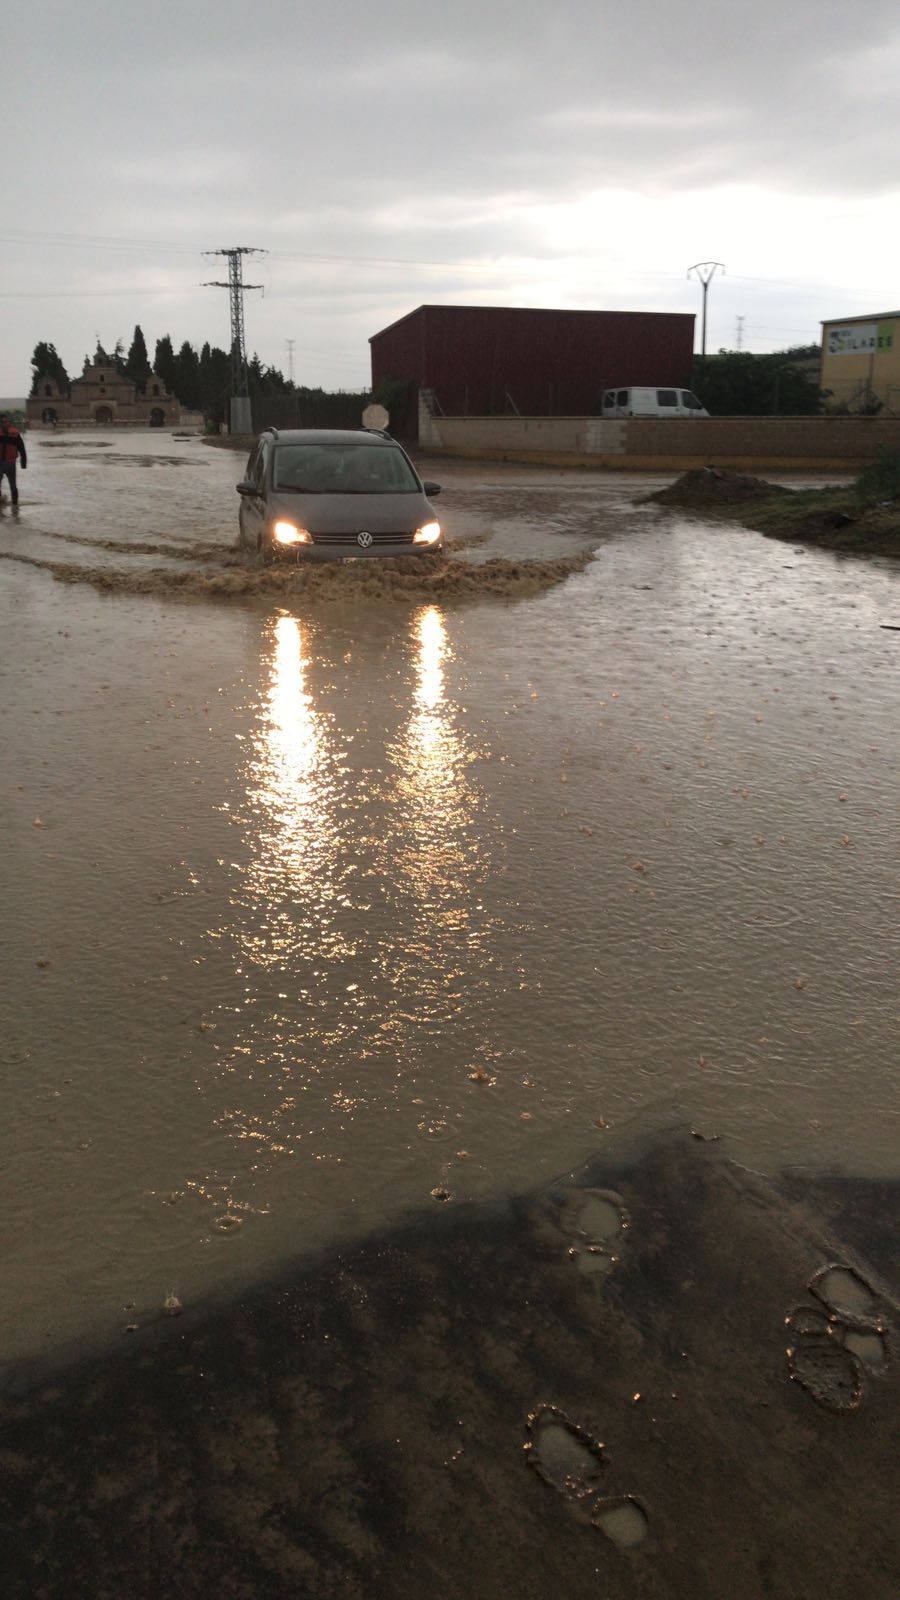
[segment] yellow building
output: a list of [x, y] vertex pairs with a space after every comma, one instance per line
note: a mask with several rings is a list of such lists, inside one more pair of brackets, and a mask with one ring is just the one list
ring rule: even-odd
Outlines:
[[900, 414], [900, 311], [824, 321], [820, 386], [826, 393], [827, 409], [841, 408], [853, 411], [867, 411], [881, 405], [884, 411]]

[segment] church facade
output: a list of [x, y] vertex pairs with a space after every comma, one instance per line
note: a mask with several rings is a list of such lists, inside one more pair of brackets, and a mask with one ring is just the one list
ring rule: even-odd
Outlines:
[[154, 372], [147, 381], [144, 393], [119, 373], [113, 361], [86, 360], [82, 375], [72, 381], [68, 394], [63, 393], [53, 378], [42, 376], [38, 379], [36, 393], [26, 401], [26, 419], [29, 430], [60, 426], [171, 427], [188, 420], [177, 399], [171, 395], [162, 379]]

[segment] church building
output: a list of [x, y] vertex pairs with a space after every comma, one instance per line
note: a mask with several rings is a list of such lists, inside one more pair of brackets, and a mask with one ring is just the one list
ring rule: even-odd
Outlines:
[[68, 395], [63, 393], [54, 379], [45, 375], [38, 378], [36, 393], [26, 401], [26, 416], [29, 429], [58, 426], [170, 427], [180, 424], [185, 417], [177, 399], [169, 393], [164, 382], [155, 372], [150, 375], [143, 394], [130, 380], [122, 376], [111, 359], [89, 361], [86, 357], [82, 376], [71, 382]]

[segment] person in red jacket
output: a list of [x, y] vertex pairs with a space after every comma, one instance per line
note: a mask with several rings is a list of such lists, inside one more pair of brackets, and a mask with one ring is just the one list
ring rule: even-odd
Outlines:
[[24, 441], [20, 433], [12, 424], [7, 414], [0, 414], [0, 490], [2, 490], [2, 482], [4, 475], [9, 479], [12, 503], [15, 507], [18, 503], [18, 492], [16, 480], [17, 463], [20, 459], [23, 470], [27, 467], [27, 459]]

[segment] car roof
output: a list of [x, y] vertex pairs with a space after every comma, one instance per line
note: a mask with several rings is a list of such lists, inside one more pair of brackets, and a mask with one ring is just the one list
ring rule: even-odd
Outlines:
[[397, 447], [397, 441], [389, 436], [374, 430], [326, 429], [271, 429], [264, 430], [264, 433], [273, 436], [278, 443], [299, 444], [383, 445]]

